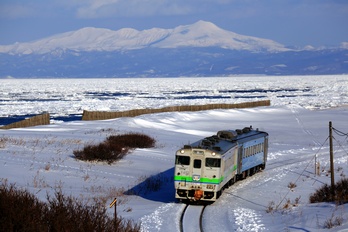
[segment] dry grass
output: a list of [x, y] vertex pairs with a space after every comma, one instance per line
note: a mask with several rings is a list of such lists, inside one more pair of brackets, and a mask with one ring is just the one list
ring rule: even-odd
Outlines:
[[296, 183], [291, 182], [288, 184], [288, 188], [292, 190], [296, 187], [297, 187]]
[[8, 140], [8, 138], [3, 137], [1, 138], [0, 139], [0, 148], [5, 148], [6, 144]]
[[348, 202], [348, 180], [347, 178], [343, 178], [334, 185], [333, 187], [327, 184], [326, 184], [319, 189], [313, 194], [310, 195], [310, 203], [325, 202], [335, 202], [338, 204], [342, 204]]
[[107, 215], [105, 206], [99, 201], [94, 201], [91, 205], [76, 198], [64, 196], [61, 191], [56, 191], [54, 198], [47, 196], [47, 202], [41, 202], [32, 194], [25, 190], [19, 189], [12, 185], [8, 185], [6, 180], [0, 186], [0, 231], [89, 231], [123, 231], [127, 232], [140, 231], [140, 226], [129, 220], [126, 220], [119, 217], [115, 220]]

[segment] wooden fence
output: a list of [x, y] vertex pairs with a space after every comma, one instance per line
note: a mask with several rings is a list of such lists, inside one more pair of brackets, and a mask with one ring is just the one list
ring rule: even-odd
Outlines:
[[124, 117], [133, 117], [145, 114], [168, 112], [192, 111], [199, 111], [217, 109], [223, 109], [244, 108], [248, 108], [264, 106], [270, 106], [270, 100], [266, 100], [262, 101], [250, 102], [231, 104], [217, 104], [195, 105], [191, 105], [173, 106], [156, 109], [136, 109], [125, 111], [114, 112], [100, 111], [90, 111], [84, 110], [83, 113], [82, 120], [103, 120]]
[[[136, 109], [125, 111], [114, 112], [98, 111], [88, 111], [84, 110], [83, 113], [82, 120], [103, 120], [124, 117], [133, 117], [145, 114], [149, 114], [167, 112], [193, 111], [198, 111], [218, 109], [248, 108], [264, 106], [270, 106], [270, 100], [265, 100], [263, 101], [250, 102], [231, 104], [217, 104], [195, 105], [191, 105], [173, 106], [155, 109]], [[0, 129], [4, 129], [19, 128], [35, 126], [40, 125], [46, 125], [50, 124], [50, 113], [39, 115], [17, 122], [13, 123], [0, 127]]]
[[0, 127], [0, 129], [7, 129], [18, 128], [35, 126], [40, 125], [46, 125], [50, 124], [50, 114], [48, 113], [40, 115], [39, 115], [17, 122], [13, 123]]

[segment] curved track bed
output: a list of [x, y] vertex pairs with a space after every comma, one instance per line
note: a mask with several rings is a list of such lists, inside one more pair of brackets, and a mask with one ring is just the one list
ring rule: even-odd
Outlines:
[[203, 232], [202, 221], [203, 213], [206, 206], [204, 205], [186, 205], [182, 213], [180, 224], [180, 231], [183, 232], [196, 232], [198, 231]]

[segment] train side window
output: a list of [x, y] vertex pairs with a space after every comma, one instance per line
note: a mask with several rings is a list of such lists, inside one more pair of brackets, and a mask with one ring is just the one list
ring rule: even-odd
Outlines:
[[190, 163], [190, 157], [186, 156], [177, 156], [176, 159], [176, 164], [185, 165], [189, 165]]
[[215, 158], [206, 158], [206, 161], [205, 166], [208, 167], [217, 167], [217, 168], [221, 167], [221, 159]]
[[201, 168], [201, 160], [197, 159], [194, 160], [194, 166], [193, 164], [194, 168]]

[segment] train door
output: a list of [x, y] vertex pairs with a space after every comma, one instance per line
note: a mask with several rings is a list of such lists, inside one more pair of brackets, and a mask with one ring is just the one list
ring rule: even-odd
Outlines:
[[268, 150], [268, 136], [266, 136], [264, 142], [264, 147], [263, 151], [264, 155], [264, 164], [263, 168], [265, 168], [267, 160]]
[[237, 174], [240, 174], [238, 175], [242, 174], [242, 167], [243, 151], [243, 145], [242, 145], [238, 147], [238, 154], [237, 161], [238, 165], [237, 170]]
[[234, 175], [236, 174], [234, 173], [239, 171], [237, 169], [239, 165], [238, 164], [238, 148], [239, 147], [235, 148], [233, 156], [233, 167]]
[[192, 178], [193, 182], [199, 182], [203, 174], [202, 171], [203, 173], [202, 163], [202, 159], [200, 158], [194, 158], [193, 162], [192, 171]]

